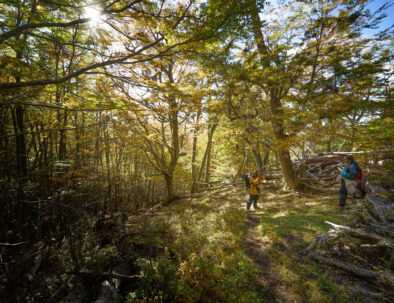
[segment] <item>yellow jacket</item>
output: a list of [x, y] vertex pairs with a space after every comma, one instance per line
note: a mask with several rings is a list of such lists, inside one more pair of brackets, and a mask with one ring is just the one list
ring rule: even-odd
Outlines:
[[252, 174], [249, 179], [250, 186], [249, 193], [251, 195], [259, 195], [260, 191], [260, 183], [263, 179], [263, 177], [255, 176], [255, 178]]

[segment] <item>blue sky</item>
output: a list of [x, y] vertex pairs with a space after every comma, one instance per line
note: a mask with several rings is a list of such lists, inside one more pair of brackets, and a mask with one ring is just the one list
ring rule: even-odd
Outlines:
[[[394, 21], [394, 0], [375, 0], [367, 6], [368, 10], [369, 8], [371, 12], [373, 12], [380, 8], [386, 2], [392, 5], [386, 10], [387, 18], [383, 19], [380, 25], [380, 29], [384, 29], [389, 27], [393, 25]], [[368, 34], [372, 34], [377, 32], [377, 30], [369, 30], [365, 32]]]
[[[373, 0], [366, 6], [371, 12], [372, 13], [378, 10], [382, 5], [386, 3], [391, 4], [389, 8], [385, 10], [387, 17], [383, 19], [379, 25], [379, 28], [377, 29], [368, 30], [364, 30], [364, 34], [368, 35], [372, 35], [380, 31], [381, 30], [388, 28], [392, 26], [394, 22], [394, 0]], [[269, 7], [282, 7], [279, 3], [283, 1], [284, 0], [266, 0], [272, 5]], [[264, 19], [268, 19], [266, 15]], [[286, 1], [291, 2], [291, 0]]]

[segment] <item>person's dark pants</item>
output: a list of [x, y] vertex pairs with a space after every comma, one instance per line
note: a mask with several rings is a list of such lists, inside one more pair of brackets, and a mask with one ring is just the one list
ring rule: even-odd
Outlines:
[[347, 195], [346, 183], [344, 179], [342, 177], [341, 181], [341, 185], [339, 197], [339, 205], [343, 207], [344, 207], [346, 203]]
[[256, 208], [257, 208], [257, 202], [259, 198], [259, 195], [249, 195], [249, 198], [247, 202], [247, 207], [246, 205], [247, 210], [249, 210], [252, 203], [253, 203], [253, 207]]

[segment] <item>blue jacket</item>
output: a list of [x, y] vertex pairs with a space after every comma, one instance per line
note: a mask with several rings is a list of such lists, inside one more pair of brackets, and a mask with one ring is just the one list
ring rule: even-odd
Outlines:
[[354, 180], [357, 172], [357, 163], [355, 160], [350, 166], [350, 171], [348, 171], [348, 164], [345, 164], [344, 168], [343, 169], [340, 174], [343, 177], [347, 179]]

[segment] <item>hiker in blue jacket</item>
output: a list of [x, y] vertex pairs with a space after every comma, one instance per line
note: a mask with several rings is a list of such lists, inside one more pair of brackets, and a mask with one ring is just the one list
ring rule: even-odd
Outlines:
[[347, 196], [346, 181], [345, 179], [350, 180], [354, 180], [355, 182], [355, 178], [357, 173], [357, 163], [354, 159], [352, 155], [346, 155], [344, 161], [345, 165], [343, 169], [340, 174], [342, 178], [341, 179], [341, 185], [340, 192], [339, 203], [338, 207], [343, 208], [345, 207], [346, 201]]

